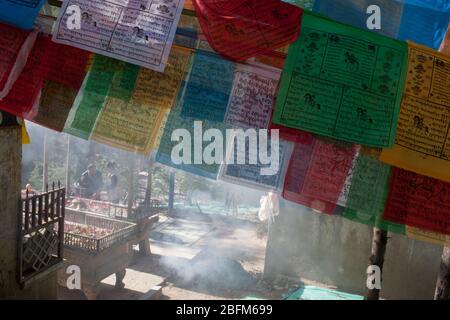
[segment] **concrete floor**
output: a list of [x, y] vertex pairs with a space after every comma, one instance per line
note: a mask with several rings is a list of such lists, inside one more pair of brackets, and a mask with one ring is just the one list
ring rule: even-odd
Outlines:
[[[179, 214], [175, 217], [161, 216], [159, 222], [154, 225], [150, 233], [150, 239], [152, 255], [147, 257], [136, 254], [135, 262], [128, 268], [124, 279], [125, 289], [114, 289], [115, 274], [103, 280], [101, 290], [98, 299], [200, 299], [243, 299], [248, 297], [267, 298], [281, 298], [284, 288], [278, 291], [266, 285], [262, 280], [267, 237], [256, 232], [261, 226], [257, 223], [225, 216], [190, 213]], [[84, 299], [82, 293], [61, 288], [59, 299]], [[225, 282], [219, 283], [213, 283], [223, 278]], [[248, 281], [248, 285], [241, 287], [244, 281]]]

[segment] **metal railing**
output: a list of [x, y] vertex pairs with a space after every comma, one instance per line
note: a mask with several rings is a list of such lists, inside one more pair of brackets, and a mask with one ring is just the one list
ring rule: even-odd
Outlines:
[[124, 221], [112, 219], [98, 215], [90, 214], [85, 212], [68, 209], [67, 208], [65, 222], [67, 225], [72, 224], [88, 228], [97, 228], [107, 231], [107, 235], [95, 235], [89, 236], [85, 234], [81, 234], [68, 230], [64, 231], [64, 245], [72, 248], [76, 248], [88, 251], [94, 253], [100, 252], [114, 245], [132, 237], [137, 231], [136, 224]]
[[23, 194], [19, 204], [18, 217], [18, 281], [22, 284], [44, 272], [57, 264], [63, 260], [63, 244], [64, 228], [65, 206], [65, 196], [66, 192], [65, 188], [61, 188], [59, 181], [56, 188], [54, 182], [50, 191], [47, 186], [46, 191], [40, 194], [32, 194], [27, 191]]

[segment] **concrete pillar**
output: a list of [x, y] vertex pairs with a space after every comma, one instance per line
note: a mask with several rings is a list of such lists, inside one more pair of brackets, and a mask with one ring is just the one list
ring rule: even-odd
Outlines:
[[0, 299], [8, 298], [11, 299], [56, 299], [57, 295], [57, 282], [56, 273], [49, 274], [33, 283], [28, 288], [22, 289], [19, 285], [17, 279], [17, 251], [18, 219], [17, 210], [20, 197], [21, 183], [21, 160], [22, 156], [21, 133], [21, 127], [18, 125], [13, 125], [3, 126], [0, 122], [0, 144], [1, 148], [0, 157]]

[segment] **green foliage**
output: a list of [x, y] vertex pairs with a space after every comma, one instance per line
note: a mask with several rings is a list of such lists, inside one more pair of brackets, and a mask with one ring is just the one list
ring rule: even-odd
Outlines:
[[[130, 174], [132, 157], [134, 157], [135, 164], [134, 177], [134, 195], [138, 193], [138, 173], [149, 169], [148, 157], [134, 154], [105, 146], [92, 141], [87, 141], [74, 137], [70, 137], [69, 165], [71, 186], [78, 180], [89, 164], [93, 163], [102, 174], [105, 186], [109, 183], [107, 175], [106, 165], [110, 161], [115, 161], [117, 168], [116, 173], [118, 177], [118, 187], [124, 195], [129, 189]], [[62, 186], [66, 183], [66, 173], [68, 141], [68, 135], [45, 129], [34, 124], [28, 123], [28, 128], [31, 138], [31, 144], [23, 147], [22, 175], [22, 183], [24, 188], [27, 183], [31, 183], [34, 189], [42, 190], [44, 136], [46, 132], [48, 151], [48, 183], [61, 181]], [[208, 179], [170, 168], [156, 163], [153, 170], [152, 183], [152, 197], [166, 202], [168, 201], [169, 177], [172, 170], [176, 171], [175, 180], [175, 201], [190, 200], [194, 192], [198, 191], [210, 194], [213, 199], [219, 197], [222, 191], [220, 184]]]

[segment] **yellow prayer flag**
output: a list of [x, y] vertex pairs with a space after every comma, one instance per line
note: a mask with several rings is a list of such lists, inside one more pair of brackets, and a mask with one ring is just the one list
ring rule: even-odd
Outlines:
[[438, 245], [446, 246], [450, 246], [450, 235], [447, 235], [420, 229], [414, 227], [408, 226], [406, 226], [406, 235], [410, 238], [416, 240], [422, 241]]
[[428, 48], [408, 42], [409, 47], [408, 70], [398, 123], [396, 142], [393, 148], [383, 149], [380, 160], [397, 167], [445, 181], [450, 183], [450, 56], [440, 53]]
[[190, 50], [185, 50], [173, 47], [163, 74], [152, 70], [141, 68], [137, 77], [134, 90], [129, 101], [110, 96], [106, 99], [92, 135], [92, 140], [129, 151], [148, 155], [159, 143], [161, 129], [165, 123], [167, 115], [175, 101], [189, 62], [191, 54]]
[[26, 128], [25, 122], [22, 118], [21, 121], [21, 130], [22, 144], [26, 145], [29, 144], [30, 144], [30, 138]]

